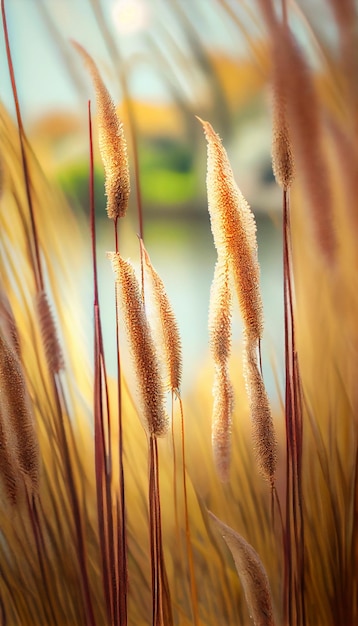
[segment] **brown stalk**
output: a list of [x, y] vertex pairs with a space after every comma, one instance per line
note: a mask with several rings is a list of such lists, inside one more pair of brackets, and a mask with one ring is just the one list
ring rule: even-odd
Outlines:
[[294, 297], [294, 281], [292, 261], [289, 192], [295, 174], [294, 170], [293, 151], [288, 126], [284, 92], [285, 88], [277, 66], [274, 66], [273, 133], [273, 168], [276, 181], [283, 191], [283, 264], [284, 288], [285, 359], [285, 411], [286, 433], [286, 518], [284, 548], [285, 575], [284, 580], [284, 609], [286, 617], [292, 623], [305, 624], [305, 609], [304, 592], [305, 580], [304, 529], [302, 483], [302, 446], [303, 432], [300, 377], [298, 360], [295, 343], [295, 327], [293, 303]]
[[129, 168], [127, 154], [127, 147], [122, 123], [119, 119], [112, 99], [102, 80], [101, 76], [95, 63], [91, 57], [81, 45], [74, 41], [73, 45], [84, 61], [91, 75], [95, 89], [98, 112], [99, 136], [99, 147], [105, 171], [105, 190], [107, 197], [107, 213], [109, 218], [115, 220], [125, 215], [128, 205], [130, 189]]
[[[195, 577], [188, 509], [186, 474], [184, 419], [182, 402], [180, 396], [180, 389], [182, 365], [181, 344], [177, 323], [163, 283], [161, 279], [153, 267], [142, 240], [140, 240], [141, 250], [141, 257], [143, 261], [145, 279], [145, 284], [148, 288], [148, 281], [151, 288], [146, 290], [150, 293], [160, 326], [155, 336], [157, 345], [162, 346], [166, 368], [169, 389], [172, 393], [172, 414], [173, 412], [174, 395], [178, 398], [180, 406], [181, 438], [182, 472], [182, 479], [184, 502], [185, 530], [187, 556], [189, 565], [190, 587], [193, 619], [195, 626], [198, 624], [198, 612], [197, 589]], [[176, 517], [177, 516], [176, 464], [176, 459], [173, 420], [172, 421], [172, 430], [174, 462], [174, 494]]]
[[118, 515], [120, 556], [119, 563], [115, 564], [115, 539], [113, 513], [113, 502], [111, 490], [112, 468], [111, 435], [107, 376], [102, 337], [102, 330], [98, 292], [98, 284], [96, 250], [96, 237], [94, 191], [94, 167], [91, 110], [89, 101], [88, 106], [89, 130], [90, 173], [90, 217], [92, 248], [94, 295], [94, 396], [95, 464], [97, 499], [97, 512], [102, 564], [103, 587], [108, 619], [113, 626], [125, 626], [127, 618], [126, 598], [127, 594], [127, 572], [125, 531], [123, 530], [124, 516]]
[[157, 443], [157, 437], [153, 434], [149, 436], [149, 511], [151, 558], [152, 582], [152, 626], [173, 626], [173, 619], [171, 605], [170, 592], [165, 565], [163, 548], [159, 481], [159, 465]]
[[135, 370], [140, 398], [140, 418], [148, 437], [149, 447], [149, 506], [153, 604], [152, 609], [152, 626], [171, 626], [173, 622], [169, 587], [164, 560], [162, 541], [159, 477], [159, 465], [157, 445], [157, 437], [167, 434], [169, 425], [164, 406], [164, 386], [161, 379], [159, 363], [150, 328], [146, 317], [142, 295], [133, 269], [130, 263], [123, 260], [119, 253], [108, 253], [116, 278], [117, 307], [122, 311], [128, 341], [131, 352]]

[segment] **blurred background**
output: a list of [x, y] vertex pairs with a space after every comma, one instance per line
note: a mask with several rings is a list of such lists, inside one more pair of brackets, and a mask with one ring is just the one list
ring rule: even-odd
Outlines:
[[[88, 222], [88, 179], [89, 157], [87, 121], [87, 102], [90, 98], [95, 122], [95, 101], [91, 83], [69, 40], [74, 39], [83, 45], [93, 57], [127, 127], [132, 119], [139, 160], [140, 183], [144, 220], [144, 240], [154, 265], [164, 280], [177, 317], [183, 341], [184, 367], [184, 386], [190, 386], [200, 365], [207, 360], [207, 317], [209, 294], [216, 254], [212, 241], [206, 199], [206, 143], [196, 115], [208, 120], [221, 136], [229, 154], [237, 183], [256, 214], [266, 327], [263, 347], [265, 378], [273, 398], [277, 397], [272, 369], [274, 362], [280, 373], [282, 357], [281, 196], [272, 176], [267, 43], [262, 21], [255, 1], [184, 0], [11, 0], [6, 3], [8, 24], [16, 77], [25, 128], [40, 164], [51, 181], [62, 189], [74, 210]], [[113, 312], [113, 276], [104, 252], [113, 248], [112, 228], [106, 217], [102, 167], [95, 142], [96, 211], [99, 229], [98, 247], [103, 313]], [[302, 42], [316, 59], [311, 37], [314, 28], [325, 41], [335, 43], [325, 2], [292, 3], [294, 25]], [[120, 247], [123, 254], [138, 263], [138, 240], [137, 199], [133, 180], [129, 214], [121, 226]], [[0, 97], [10, 112], [14, 111], [2, 34], [0, 49]], [[83, 264], [83, 305], [91, 312], [91, 273], [87, 258]], [[115, 355], [110, 353], [114, 319], [109, 317], [105, 327], [110, 367], [114, 367]], [[239, 324], [235, 329], [235, 350], [241, 340]], [[133, 165], [133, 145], [127, 131], [130, 158]], [[307, 9], [315, 10], [308, 29]], [[70, 255], [77, 254], [66, 241]], [[84, 229], [90, 249], [89, 232]]]

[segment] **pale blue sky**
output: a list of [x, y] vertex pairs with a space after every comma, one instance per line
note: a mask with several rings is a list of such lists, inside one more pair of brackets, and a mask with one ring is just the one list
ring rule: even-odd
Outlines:
[[[70, 77], [39, 11], [42, 3], [53, 17], [71, 56], [72, 52], [68, 43], [71, 38], [76, 39], [88, 49], [109, 75], [113, 70], [102, 38], [88, 0], [7, 0], [6, 5], [9, 34], [20, 100], [24, 117], [32, 119], [50, 108], [72, 108], [78, 106], [79, 100]], [[120, 44], [121, 54], [126, 58], [135, 58], [139, 68], [134, 72], [131, 86], [133, 95], [157, 99], [168, 97], [167, 87], [150, 61], [151, 49], [145, 32], [132, 35], [119, 35], [114, 26], [111, 12], [117, 0], [103, 0], [102, 4], [108, 19], [109, 26]], [[209, 42], [210, 47], [218, 47], [234, 54], [243, 48], [235, 30], [225, 18], [218, 19], [216, 12], [218, 5], [216, 1], [196, 0], [190, 4], [190, 18], [197, 24], [200, 35]], [[161, 45], [160, 33], [168, 31], [179, 48], [185, 49], [185, 42], [170, 13], [169, 5], [163, 0], [134, 0], [147, 4], [149, 17], [148, 30], [149, 34], [157, 44]], [[3, 35], [0, 31], [0, 99], [13, 111], [13, 104], [8, 75]], [[175, 71], [172, 78], [180, 83], [180, 72]], [[179, 7], [187, 9], [187, 3], [178, 1]], [[78, 62], [73, 53], [74, 64]], [[113, 94], [116, 99], [120, 94]]]

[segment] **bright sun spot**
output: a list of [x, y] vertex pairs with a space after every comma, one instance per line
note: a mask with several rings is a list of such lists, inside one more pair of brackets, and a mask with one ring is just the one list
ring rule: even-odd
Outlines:
[[141, 31], [148, 27], [150, 15], [149, 6], [147, 0], [116, 0], [112, 8], [112, 15], [115, 26], [119, 33], [124, 34], [133, 34]]

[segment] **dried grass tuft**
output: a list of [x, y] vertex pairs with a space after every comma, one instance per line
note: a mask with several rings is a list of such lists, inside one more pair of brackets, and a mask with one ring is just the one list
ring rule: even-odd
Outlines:
[[152, 336], [150, 327], [147, 320], [137, 279], [133, 268], [129, 262], [123, 260], [119, 253], [108, 253], [116, 278], [117, 307], [122, 311], [129, 345], [133, 361], [141, 403], [140, 417], [147, 434], [151, 436], [162, 436], [167, 433], [169, 425], [164, 406], [164, 386], [160, 374], [159, 362]]
[[209, 511], [209, 514], [226, 543], [232, 554], [241, 583], [243, 587], [248, 608], [255, 626], [275, 626], [273, 611], [271, 593], [267, 575], [263, 565], [257, 553], [253, 548], [243, 537], [221, 521]]
[[123, 124], [118, 118], [113, 100], [104, 84], [96, 64], [86, 50], [74, 40], [73, 45], [84, 61], [91, 75], [95, 89], [98, 112], [99, 134], [99, 146], [105, 172], [105, 192], [107, 196], [107, 214], [109, 218], [114, 220], [125, 216], [128, 206], [130, 190], [130, 181], [126, 139], [124, 133]]

